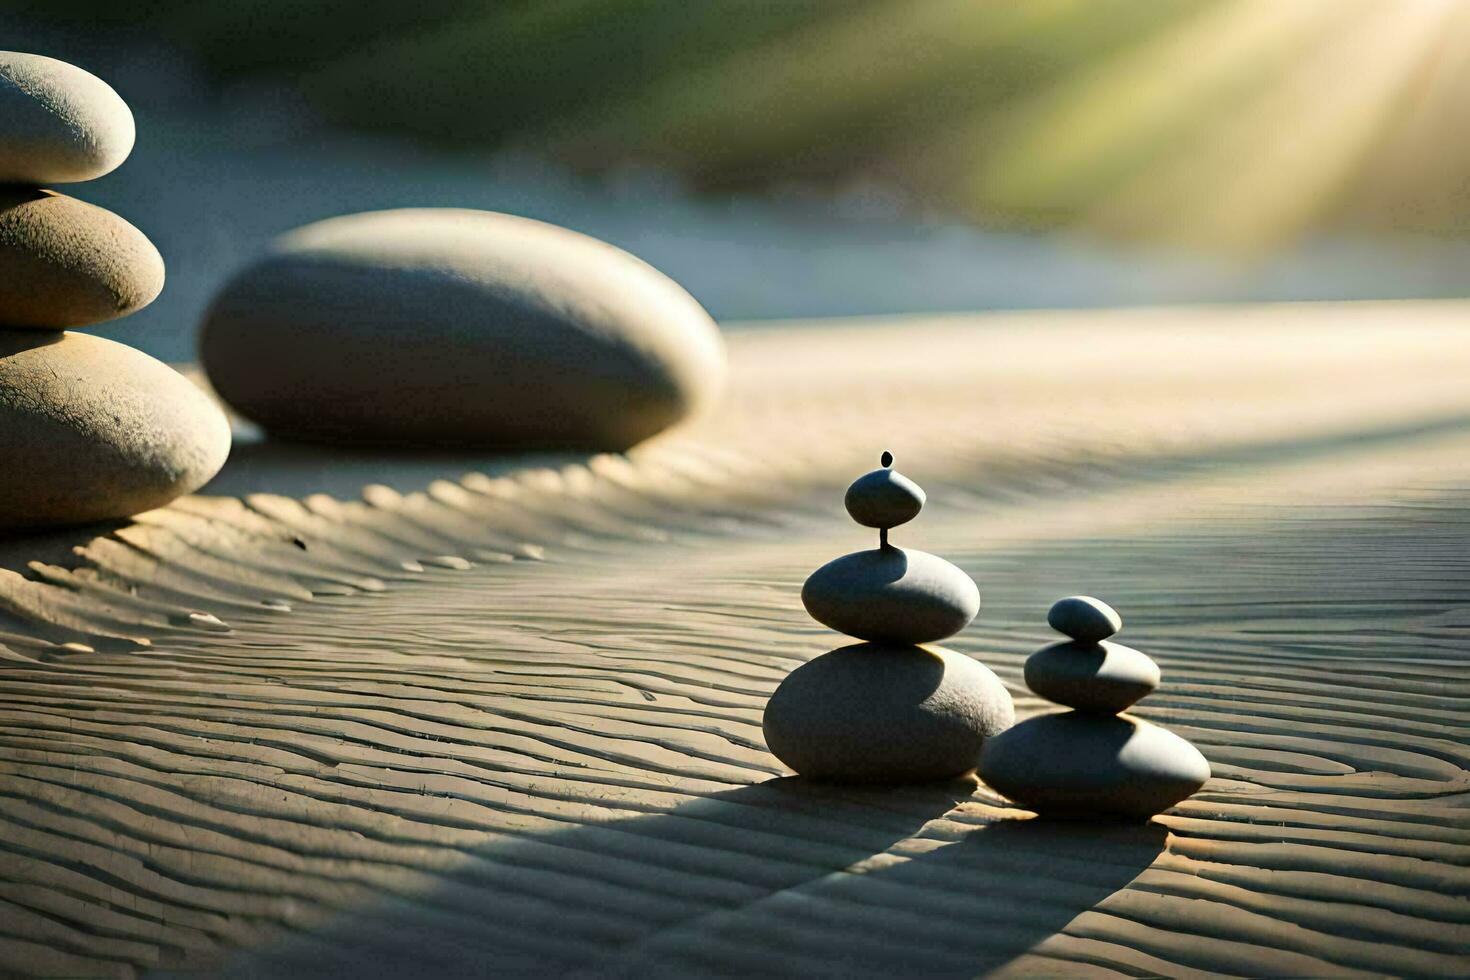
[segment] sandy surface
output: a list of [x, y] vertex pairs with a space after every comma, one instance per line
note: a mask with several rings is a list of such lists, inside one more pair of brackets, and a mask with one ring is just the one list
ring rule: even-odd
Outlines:
[[[1462, 974], [1470, 970], [1466, 860], [1470, 501], [1470, 306], [1424, 304], [1071, 314], [819, 325], [745, 332], [733, 340], [734, 387], [718, 414], [621, 459], [327, 458], [269, 444], [242, 453], [210, 491], [149, 514], [58, 559], [0, 576], [0, 967], [71, 975], [213, 968], [235, 975], [509, 973], [546, 969], [634, 975], [702, 970], [781, 973]], [[1215, 771], [1202, 793], [1146, 826], [1037, 824], [974, 782], [887, 792], [823, 789], [787, 777], [761, 744], [760, 707], [791, 667], [843, 641], [803, 615], [798, 585], [816, 564], [869, 543], [841, 512], [840, 489], [885, 447], [929, 493], [929, 507], [894, 539], [953, 558], [979, 581], [985, 604], [975, 625], [947, 644], [989, 664], [1014, 692], [1020, 716], [1048, 709], [1020, 685], [1023, 658], [1046, 640], [1045, 606], [1059, 594], [1103, 595], [1125, 616], [1124, 640], [1160, 661], [1165, 685], [1137, 711], [1195, 741]], [[4, 544], [7, 559], [66, 553], [55, 535]]]

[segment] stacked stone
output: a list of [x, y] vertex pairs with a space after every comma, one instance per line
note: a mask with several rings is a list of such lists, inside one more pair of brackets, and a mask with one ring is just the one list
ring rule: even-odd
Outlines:
[[221, 466], [229, 450], [229, 425], [222, 412], [192, 384], [162, 363], [121, 344], [67, 331], [128, 315], [151, 302], [163, 288], [164, 265], [156, 249], [142, 233], [116, 214], [47, 189], [43, 185], [91, 180], [112, 171], [128, 156], [134, 141], [134, 121], [126, 104], [105, 82], [75, 66], [34, 54], [0, 51], [0, 466], [10, 477], [0, 482], [0, 527], [29, 527], [88, 522], [124, 516], [156, 507], [205, 483]]
[[879, 547], [840, 557], [816, 570], [803, 586], [802, 599], [807, 612], [823, 624], [865, 642], [832, 650], [799, 667], [784, 679], [764, 709], [763, 728], [768, 747], [779, 759], [802, 776], [826, 781], [889, 784], [931, 781], [958, 776], [974, 769], [987, 738], [1011, 726], [1014, 716], [1010, 695], [993, 672], [967, 656], [927, 644], [950, 636], [967, 626], [978, 612], [981, 598], [974, 582], [961, 569], [930, 553], [890, 545], [888, 531], [917, 517], [925, 502], [924, 490], [892, 469], [892, 455], [884, 452], [880, 467], [850, 485], [844, 505], [856, 523], [879, 530]]
[[1026, 720], [986, 744], [978, 771], [985, 782], [1003, 795], [1043, 815], [1147, 817], [1167, 809], [1200, 789], [1211, 774], [1208, 762], [1191, 743], [1160, 727], [1120, 714], [1160, 685], [1160, 668], [1142, 652], [1107, 640], [1122, 628], [1121, 618], [1108, 604], [1086, 595], [1059, 599], [1050, 609], [1047, 623], [1070, 638], [1038, 650], [1025, 663], [1025, 683], [1036, 694], [1074, 710]]

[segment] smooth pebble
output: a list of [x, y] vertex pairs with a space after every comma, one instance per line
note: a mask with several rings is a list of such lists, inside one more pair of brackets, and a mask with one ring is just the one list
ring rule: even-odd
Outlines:
[[42, 55], [0, 50], [0, 183], [35, 184], [67, 183], [95, 179], [115, 169], [129, 156], [135, 140], [135, 124], [128, 106], [107, 83], [79, 67]]
[[1095, 712], [1114, 713], [1123, 711], [1156, 689], [1161, 681], [1161, 672], [1154, 661], [1137, 650], [1113, 642], [1083, 643], [1075, 641], [1062, 641], [1040, 649], [1029, 657], [1024, 666], [1025, 684], [1037, 695], [1068, 707]]
[[1043, 815], [1076, 817], [1097, 816], [1145, 817], [1164, 811], [1199, 790], [1211, 775], [1209, 763], [1192, 744], [1167, 730], [1135, 718], [1070, 711], [1031, 718], [986, 741], [977, 773], [990, 787], [1020, 805]]
[[624, 450], [660, 432], [712, 403], [726, 373], [723, 341], [712, 319], [686, 291], [653, 268], [609, 244], [556, 226], [503, 214], [459, 209], [408, 209], [343, 216], [309, 225], [280, 239], [272, 253], [241, 272], [219, 293], [206, 317], [201, 342], [202, 361], [216, 390], [233, 407], [274, 434], [316, 441], [381, 444]]
[[0, 186], [0, 327], [58, 329], [95, 324], [130, 314], [152, 302], [164, 287], [164, 261], [148, 238], [124, 219], [104, 209], [54, 192], [26, 187]]
[[974, 768], [986, 739], [1008, 728], [1014, 720], [1013, 702], [1003, 683], [986, 667], [966, 656], [942, 648], [859, 644], [825, 653], [791, 672], [769, 700], [762, 721], [768, 749], [794, 771], [813, 779], [847, 782], [900, 783], [926, 782], [957, 776]]
[[864, 640], [889, 643], [923, 643], [939, 640], [959, 632], [975, 618], [980, 606], [980, 594], [973, 580], [960, 569], [942, 558], [922, 551], [889, 546], [845, 555], [818, 568], [807, 579], [800, 594], [807, 612], [819, 622], [839, 632]]
[[82, 333], [0, 330], [0, 469], [13, 476], [0, 482], [0, 527], [29, 527], [83, 523], [123, 517], [158, 507], [206, 483], [222, 467], [230, 447], [230, 426], [222, 411], [201, 390], [166, 365], [124, 345]]
[[1088, 596], [1072, 596], [1057, 600], [1050, 608], [1047, 617], [1048, 624], [1054, 629], [1076, 640], [1087, 642], [1101, 641], [1117, 633], [1122, 627], [1121, 616], [1110, 606], [1101, 600]]
[[844, 501], [847, 512], [858, 524], [875, 528], [892, 528], [914, 519], [920, 512], [926, 500], [925, 492], [910, 479], [890, 468], [881, 468], [865, 474], [853, 482], [847, 490]]

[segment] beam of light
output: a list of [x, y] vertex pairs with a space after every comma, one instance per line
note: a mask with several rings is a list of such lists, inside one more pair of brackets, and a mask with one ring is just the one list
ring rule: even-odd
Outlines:
[[986, 139], [996, 147], [972, 179], [972, 194], [982, 205], [1017, 211], [1067, 212], [1088, 205], [1111, 186], [1129, 178], [1180, 143], [1196, 138], [1230, 102], [1270, 84], [1279, 72], [1332, 23], [1332, 0], [1234, 0], [1206, 9], [1180, 24], [1015, 105], [999, 118], [981, 120]]
[[1074, 18], [1083, 0], [1031, 0], [1023, 4], [969, 0], [906, 0], [848, 5], [803, 28], [748, 48], [735, 48], [702, 68], [680, 73], [647, 91], [634, 93], [595, 118], [576, 117], [530, 137], [529, 143], [607, 143], [643, 145], [656, 157], [679, 159], [694, 167], [716, 168], [766, 160], [775, 161], [774, 171], [791, 165], [793, 156], [826, 151], [822, 134], [840, 130], [845, 119], [872, 131], [925, 125], [934, 102], [944, 100], [947, 77], [1009, 45], [1021, 45], [1029, 34], [1044, 33]]
[[1464, 125], [1470, 110], [1470, 3], [1452, 3], [1453, 14], [1440, 33], [1440, 41], [1404, 100], [1404, 110], [1384, 133], [1380, 144], [1358, 182], [1349, 190], [1353, 198], [1349, 219], [1356, 223], [1372, 226], [1464, 234], [1470, 227], [1470, 126]]
[[1246, 250], [1281, 242], [1302, 230], [1330, 204], [1362, 164], [1402, 106], [1418, 67], [1433, 48], [1453, 8], [1437, 0], [1318, 0], [1330, 9], [1339, 27], [1308, 48], [1288, 73], [1229, 111], [1205, 131], [1204, 138], [1183, 146], [1100, 203], [1085, 220], [1095, 227], [1116, 231], [1147, 231], [1177, 240], [1214, 242]]

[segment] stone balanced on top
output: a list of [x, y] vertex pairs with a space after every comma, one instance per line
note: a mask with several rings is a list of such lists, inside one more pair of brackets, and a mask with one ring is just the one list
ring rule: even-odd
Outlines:
[[122, 344], [69, 330], [126, 316], [149, 304], [164, 286], [164, 260], [144, 234], [116, 214], [41, 186], [90, 180], [110, 172], [128, 156], [135, 138], [131, 110], [107, 83], [76, 66], [35, 54], [0, 51], [0, 469], [12, 476], [0, 482], [0, 528], [73, 524], [122, 517], [157, 507], [206, 483], [224, 463], [231, 440], [226, 416], [202, 391], [168, 366]]
[[866, 642], [831, 650], [796, 669], [779, 686], [764, 709], [763, 728], [768, 747], [781, 761], [803, 776], [830, 781], [893, 784], [932, 781], [960, 775], [974, 769], [986, 738], [1009, 728], [1015, 718], [1010, 694], [990, 670], [963, 654], [923, 645], [960, 632], [977, 614], [981, 599], [975, 583], [955, 565], [927, 552], [896, 547], [888, 542], [888, 530], [916, 518], [926, 501], [923, 489], [892, 469], [892, 454], [883, 452], [880, 467], [851, 484], [844, 500], [849, 515], [859, 524], [879, 530], [879, 548], [845, 555], [819, 568], [805, 582], [801, 596], [807, 612], [822, 624]]
[[986, 743], [977, 774], [999, 793], [1043, 815], [1148, 817], [1172, 806], [1199, 790], [1211, 774], [1208, 762], [1192, 744], [1165, 729], [1119, 713], [1159, 687], [1161, 676], [1158, 666], [1142, 652], [1107, 640], [1122, 628], [1121, 617], [1104, 602], [1086, 595], [1060, 599], [1049, 609], [1048, 624], [1071, 638], [1039, 649], [1025, 663], [1025, 682], [1036, 694], [1075, 710], [1031, 718]]

